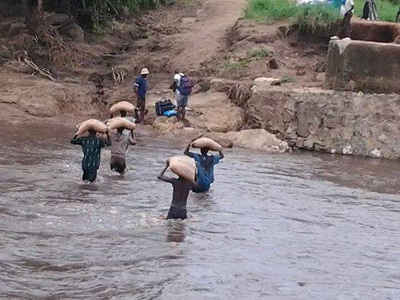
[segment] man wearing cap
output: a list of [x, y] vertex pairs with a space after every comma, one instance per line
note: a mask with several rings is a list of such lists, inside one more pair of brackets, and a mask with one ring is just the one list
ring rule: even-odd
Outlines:
[[134, 86], [137, 98], [137, 108], [139, 111], [137, 117], [136, 115], [137, 123], [143, 124], [144, 122], [145, 108], [145, 101], [147, 89], [147, 77], [149, 73], [149, 71], [147, 68], [143, 68], [140, 75], [136, 79]]

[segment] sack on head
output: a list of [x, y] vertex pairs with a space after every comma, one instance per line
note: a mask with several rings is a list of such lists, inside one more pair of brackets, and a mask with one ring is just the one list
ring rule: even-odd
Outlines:
[[126, 101], [121, 101], [111, 106], [110, 111], [113, 114], [117, 112], [123, 111], [128, 112], [133, 112], [135, 107], [134, 106], [134, 105]]
[[218, 144], [218, 143], [211, 139], [206, 137], [201, 137], [193, 142], [192, 145], [195, 148], [207, 148], [212, 151], [222, 151], [222, 146]]
[[196, 165], [194, 159], [191, 158], [187, 156], [175, 156], [168, 159], [169, 163], [169, 167], [171, 171], [177, 175], [186, 179], [194, 183], [195, 182], [196, 172]]
[[107, 126], [102, 122], [98, 120], [94, 119], [89, 119], [79, 124], [79, 127], [77, 132], [76, 133], [77, 136], [79, 136], [85, 133], [89, 130], [93, 130], [97, 132], [104, 133], [108, 132], [107, 131]]
[[136, 126], [135, 124], [131, 122], [124, 118], [118, 117], [114, 118], [113, 118], [107, 121], [107, 124], [110, 130], [121, 128], [124, 128], [130, 130], [134, 130]]

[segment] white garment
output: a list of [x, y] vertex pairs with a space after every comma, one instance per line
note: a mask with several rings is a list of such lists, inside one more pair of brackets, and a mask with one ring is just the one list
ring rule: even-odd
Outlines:
[[341, 5], [340, 10], [340, 14], [343, 16], [348, 12], [351, 10], [352, 6], [354, 6], [354, 0], [346, 0], [345, 4], [343, 5]]
[[177, 106], [177, 100], [179, 99], [180, 93], [178, 88], [180, 85], [181, 78], [185, 75], [183, 73], [179, 73], [174, 75], [174, 80], [176, 83], [176, 87], [177, 87], [175, 91], [175, 94], [174, 105]]

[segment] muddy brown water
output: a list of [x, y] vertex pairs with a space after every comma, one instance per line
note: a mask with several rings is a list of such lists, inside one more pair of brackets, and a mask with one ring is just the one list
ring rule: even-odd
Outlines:
[[61, 128], [44, 129], [30, 128], [29, 132], [3, 133], [0, 137], [0, 298], [5, 299], [303, 299], [400, 299], [400, 238], [399, 231], [400, 209], [399, 162], [306, 153], [274, 155], [239, 150], [227, 151], [225, 161], [216, 168], [216, 182], [208, 194], [190, 196], [188, 203], [189, 219], [184, 221], [167, 221], [159, 218], [166, 215], [171, 199], [171, 185], [157, 181], [156, 177], [168, 156], [180, 153], [181, 149], [166, 141], [144, 138], [128, 154], [129, 172], [122, 178], [110, 173], [108, 151], [102, 152], [102, 164], [96, 185], [81, 184], [80, 160], [82, 156], [80, 148], [69, 144], [69, 132]]

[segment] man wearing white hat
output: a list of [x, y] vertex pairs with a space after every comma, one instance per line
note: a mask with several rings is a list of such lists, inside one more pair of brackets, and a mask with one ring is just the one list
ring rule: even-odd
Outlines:
[[137, 122], [143, 124], [144, 122], [145, 108], [145, 104], [147, 88], [147, 77], [149, 73], [149, 71], [147, 68], [143, 68], [140, 75], [136, 79], [134, 86], [137, 98], [137, 108], [139, 111], [137, 117], [136, 115]]

